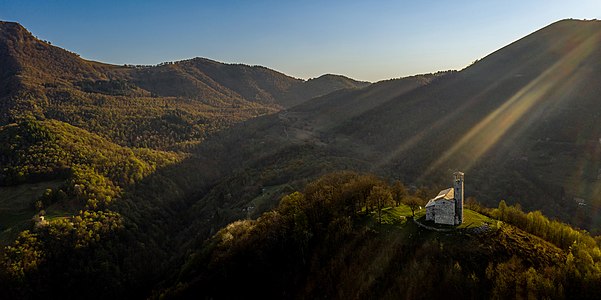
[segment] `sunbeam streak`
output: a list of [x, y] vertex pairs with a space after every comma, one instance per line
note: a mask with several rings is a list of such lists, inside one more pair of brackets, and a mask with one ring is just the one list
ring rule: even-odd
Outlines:
[[523, 119], [528, 117], [528, 113], [537, 105], [546, 99], [555, 88], [563, 83], [571, 77], [585, 59], [590, 55], [596, 44], [600, 42], [600, 35], [594, 35], [582, 42], [541, 74], [537, 78], [521, 89], [503, 104], [466, 133], [462, 138], [426, 169], [424, 177], [451, 159], [461, 156], [470, 158], [466, 165], [461, 166], [463, 170], [468, 170], [511, 129], [519, 125]]

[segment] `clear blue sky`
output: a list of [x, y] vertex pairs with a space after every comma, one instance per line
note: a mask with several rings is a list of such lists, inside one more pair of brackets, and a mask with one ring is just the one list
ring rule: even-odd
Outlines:
[[196, 57], [205, 57], [224, 62], [238, 62], [269, 67], [295, 77], [310, 78], [326, 73], [342, 74], [358, 79], [373, 81], [441, 70], [459, 69], [511, 42], [551, 23], [564, 18], [601, 19], [601, 0], [564, 1], [550, 0], [518, 0], [388, 1], [312, 1], [265, 1], [261, 0], [233, 1], [184, 1], [170, 0], [122, 1], [0, 0], [0, 20], [19, 22], [40, 38], [79, 54], [85, 58], [114, 64], [153, 64]]

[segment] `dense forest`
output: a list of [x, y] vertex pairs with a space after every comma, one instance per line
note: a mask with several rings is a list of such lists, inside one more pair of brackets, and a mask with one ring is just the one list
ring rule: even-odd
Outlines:
[[96, 289], [106, 289], [114, 285], [121, 275], [114, 270], [115, 257], [122, 256], [128, 251], [125, 241], [115, 242], [125, 228], [123, 216], [113, 209], [115, 201], [121, 201], [126, 188], [130, 188], [158, 169], [182, 159], [176, 154], [146, 149], [130, 149], [108, 142], [100, 137], [62, 122], [26, 120], [20, 123], [3, 127], [0, 133], [1, 146], [0, 155], [3, 160], [2, 180], [6, 184], [17, 184], [24, 189], [37, 182], [59, 181], [54, 187], [43, 190], [37, 197], [19, 200], [29, 200], [25, 207], [18, 207], [19, 203], [3, 203], [15, 205], [22, 213], [16, 214], [10, 210], [3, 211], [2, 244], [11, 243], [2, 252], [2, 289], [18, 287], [12, 295], [16, 298], [66, 293], [89, 281], [93, 276], [98, 283], [95, 287], [88, 286], [90, 295], [97, 293]]
[[[601, 261], [600, 240], [560, 222], [550, 220], [537, 211], [525, 213], [518, 207], [508, 206], [502, 201], [496, 209], [484, 208], [472, 198], [468, 200], [464, 224], [450, 232], [439, 232], [419, 227], [412, 221], [424, 222], [424, 212], [416, 207], [423, 204], [424, 190], [407, 189], [401, 182], [389, 182], [370, 174], [360, 174], [346, 171], [328, 174], [306, 185], [303, 192], [293, 192], [283, 197], [277, 207], [255, 219], [240, 220], [226, 226], [200, 245], [188, 248], [179, 267], [163, 269], [168, 274], [149, 296], [173, 298], [312, 297], [343, 298], [367, 297], [392, 298], [427, 298], [448, 295], [478, 299], [514, 297], [596, 299], [601, 293], [598, 283], [601, 279]], [[121, 247], [134, 241], [128, 227], [133, 225], [116, 213], [106, 209], [81, 211], [73, 217], [54, 220], [21, 233], [14, 244], [6, 248], [2, 261], [3, 271], [3, 292], [16, 298], [35, 298], [45, 295], [67, 295], [72, 293], [91, 298], [110, 296], [139, 296], [139, 285], [133, 290], [126, 276], [149, 271], [143, 264], [156, 264], [160, 258], [166, 258], [159, 245], [148, 245], [138, 250], [157, 251], [158, 257], [135, 257], [141, 254]]]
[[[359, 88], [370, 84], [341, 76], [326, 75], [307, 81], [290, 77], [264, 67], [222, 63], [200, 58], [151, 66], [117, 66], [83, 60], [77, 55], [37, 39], [18, 23], [0, 22], [0, 63], [3, 67], [0, 76], [0, 229], [0, 289], [3, 295], [18, 299], [77, 293], [78, 297], [103, 298], [110, 296], [139, 298], [149, 293], [153, 285], [178, 264], [177, 259], [185, 249], [173, 233], [182, 230], [182, 224], [177, 221], [190, 205], [191, 196], [207, 191], [223, 171], [213, 160], [191, 152], [207, 137], [235, 124], [262, 115], [272, 113], [299, 102], [343, 88]], [[201, 240], [209, 234], [208, 230], [203, 236], [192, 238]], [[232, 221], [230, 215], [221, 222]]]
[[472, 199], [468, 206], [487, 215], [466, 211], [467, 226], [443, 233], [417, 227], [411, 220], [412, 215], [408, 206], [416, 196], [375, 176], [344, 172], [330, 174], [308, 184], [303, 192], [295, 192], [283, 197], [278, 207], [255, 220], [241, 220], [230, 224], [217, 233], [195, 252], [191, 253], [169, 289], [155, 295], [179, 298], [233, 298], [254, 297], [277, 298], [377, 298], [396, 299], [400, 298], [423, 299], [442, 297], [479, 299], [486, 298], [550, 298], [595, 299], [601, 295], [601, 253], [598, 242], [586, 233], [559, 222], [549, 220], [538, 212], [523, 213], [519, 207], [508, 206], [502, 201], [497, 209], [483, 209]]
[[370, 84], [342, 76], [326, 75], [310, 80], [297, 79], [264, 67], [239, 64], [226, 64], [203, 58], [198, 58], [149, 66], [118, 66], [83, 60], [78, 55], [39, 40], [19, 24], [0, 21], [0, 63], [3, 67], [0, 84], [0, 124], [6, 124], [20, 119], [24, 116], [56, 119], [95, 133], [123, 146], [162, 149], [190, 150], [190, 144], [196, 144], [209, 134], [245, 120], [277, 111], [305, 101], [340, 89], [365, 87]]

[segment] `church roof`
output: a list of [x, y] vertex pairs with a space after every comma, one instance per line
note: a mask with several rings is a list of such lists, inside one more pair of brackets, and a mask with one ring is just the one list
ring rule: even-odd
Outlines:
[[436, 197], [428, 201], [428, 203], [426, 204], [426, 208], [427, 207], [434, 205], [435, 202], [439, 200], [450, 200], [454, 199], [454, 189], [452, 188], [447, 188], [449, 189], [441, 190], [439, 193]]

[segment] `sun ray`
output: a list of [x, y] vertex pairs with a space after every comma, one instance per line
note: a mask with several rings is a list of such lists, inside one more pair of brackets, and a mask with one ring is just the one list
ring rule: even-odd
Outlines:
[[392, 160], [402, 155], [408, 150], [415, 146], [425, 138], [432, 132], [435, 132], [448, 125], [459, 116], [479, 101], [483, 95], [485, 95], [496, 87], [495, 85], [490, 85], [476, 95], [472, 97], [458, 108], [455, 110], [445, 115], [441, 118], [437, 120], [429, 127], [422, 130], [396, 147], [396, 149], [389, 154], [380, 159], [380, 161], [375, 165], [378, 167], [388, 164]]
[[592, 35], [574, 48], [535, 79], [520, 90], [498, 108], [481, 121], [470, 130], [456, 143], [438, 159], [425, 170], [424, 177], [442, 165], [460, 154], [470, 158], [468, 163], [461, 168], [467, 170], [492, 147], [511, 129], [520, 123], [536, 105], [545, 99], [554, 88], [569, 79], [584, 59], [588, 57], [600, 39], [600, 35]]

